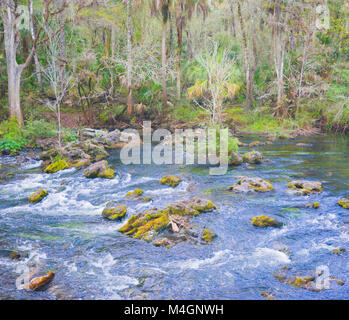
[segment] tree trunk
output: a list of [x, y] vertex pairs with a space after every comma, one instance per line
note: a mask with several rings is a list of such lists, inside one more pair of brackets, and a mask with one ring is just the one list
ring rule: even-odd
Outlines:
[[[34, 59], [36, 72], [36, 76], [37, 78], [40, 91], [41, 92], [43, 91], [42, 80], [41, 70], [41, 66], [38, 57], [37, 51], [35, 48], [34, 55]], [[31, 1], [29, 5], [29, 18], [30, 30], [31, 36], [33, 41], [35, 41], [35, 34], [34, 17], [33, 6], [33, 2]]]
[[127, 85], [128, 89], [127, 106], [127, 113], [129, 116], [132, 115], [133, 111], [133, 105], [132, 86], [132, 49], [131, 20], [131, 8], [132, 4], [131, 1], [133, 0], [127, 0]]
[[176, 12], [176, 16], [177, 36], [177, 99], [180, 100], [181, 96], [181, 79], [182, 75], [181, 64], [182, 44], [183, 34], [183, 26], [182, 7], [180, 3], [177, 5]]
[[277, 77], [277, 108], [276, 110], [278, 115], [285, 116], [284, 105], [284, 58], [285, 46], [284, 41], [282, 35], [281, 9], [279, 1], [275, 1], [274, 21], [275, 27], [275, 45], [274, 43], [275, 51], [275, 66]]
[[5, 47], [6, 59], [7, 63], [8, 85], [8, 95], [10, 114], [11, 117], [16, 117], [20, 124], [23, 125], [23, 115], [21, 110], [20, 101], [20, 87], [21, 75], [23, 70], [23, 66], [17, 64], [16, 57], [16, 53], [19, 43], [17, 36], [16, 21], [17, 15], [16, 11], [17, 7], [17, 2], [13, 0], [4, 0], [2, 3], [2, 12], [4, 28]]
[[252, 69], [251, 70], [250, 52], [249, 47], [247, 41], [246, 31], [245, 28], [244, 19], [242, 16], [240, 1], [240, 0], [237, 3], [238, 13], [241, 29], [242, 35], [242, 39], [244, 50], [245, 73], [246, 77], [246, 105], [249, 110], [252, 106], [253, 102], [253, 91], [254, 73]]
[[166, 50], [167, 30], [167, 25], [166, 21], [163, 21], [162, 28], [162, 72], [161, 70], [162, 75], [162, 79], [163, 97], [163, 105], [165, 109], [167, 106], [167, 92], [166, 69], [167, 61]]
[[232, 32], [235, 39], [236, 37], [236, 31], [235, 24], [234, 11], [234, 7], [233, 0], [229, 0], [229, 4], [231, 13], [232, 29]]

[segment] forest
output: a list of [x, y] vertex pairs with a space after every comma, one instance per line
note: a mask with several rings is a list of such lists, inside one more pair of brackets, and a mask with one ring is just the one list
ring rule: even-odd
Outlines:
[[[1, 143], [19, 147], [35, 143], [36, 139], [55, 136], [61, 130], [64, 140], [73, 140], [79, 128], [88, 126], [101, 128], [130, 127], [139, 128], [144, 118], [169, 127], [223, 124], [236, 132], [268, 133], [277, 136], [289, 136], [324, 131], [347, 132], [349, 127], [348, 93], [349, 79], [349, 32], [348, 27], [349, 3], [345, 0], [320, 1], [316, 0], [259, 0], [253, 1], [231, 0], [224, 1], [190, 0], [119, 1], [115, 0], [51, 0], [13, 1], [3, 0], [2, 5], [0, 44], [0, 124]], [[25, 131], [12, 132], [10, 121], [15, 122]]]

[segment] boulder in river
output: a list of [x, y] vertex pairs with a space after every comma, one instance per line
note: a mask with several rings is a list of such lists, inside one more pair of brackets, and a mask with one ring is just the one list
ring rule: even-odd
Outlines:
[[334, 249], [330, 252], [335, 255], [340, 255], [346, 252], [346, 249], [344, 248], [340, 248], [338, 249]]
[[[133, 238], [143, 240], [149, 242], [155, 241], [154, 245], [159, 245], [159, 240], [164, 238], [162, 232], [168, 233], [167, 239], [170, 239], [173, 244], [190, 239], [194, 239], [199, 237], [199, 233], [197, 234], [193, 231], [190, 222], [192, 216], [205, 212], [210, 211], [216, 208], [211, 201], [204, 199], [193, 198], [190, 199], [178, 201], [170, 205], [165, 209], [150, 209], [142, 213], [132, 216], [128, 221], [119, 231]], [[159, 239], [160, 234], [163, 236]]]
[[282, 225], [283, 224], [279, 222], [272, 218], [265, 216], [257, 216], [252, 219], [252, 225], [256, 227], [262, 228], [271, 227], [281, 227]]
[[345, 198], [344, 198], [338, 201], [338, 203], [339, 205], [345, 209], [349, 209], [349, 199]]
[[136, 189], [133, 191], [131, 191], [126, 194], [126, 198], [132, 200], [137, 200], [141, 201], [148, 202], [152, 200], [150, 197], [143, 197], [143, 195], [144, 191], [141, 189]]
[[238, 166], [242, 164], [244, 160], [243, 161], [243, 156], [237, 152], [232, 152], [229, 156], [229, 160], [228, 164], [231, 166]]
[[177, 187], [182, 180], [181, 178], [174, 176], [169, 175], [164, 177], [160, 180], [160, 182], [161, 184], [170, 186], [174, 188], [175, 187]]
[[103, 160], [95, 163], [91, 165], [86, 169], [84, 175], [88, 178], [98, 178], [113, 179], [115, 175], [116, 171], [108, 167], [108, 165], [107, 161]]
[[70, 167], [68, 163], [64, 160], [60, 159], [62, 160], [57, 160], [57, 161], [47, 166], [44, 171], [46, 173], [56, 173], [56, 172], [64, 170], [69, 168]]
[[41, 188], [40, 188], [33, 194], [29, 197], [29, 202], [35, 204], [41, 202], [44, 198], [48, 196], [48, 192], [45, 190]]
[[245, 153], [243, 157], [244, 161], [249, 164], [260, 164], [263, 160], [264, 157], [263, 157], [262, 153], [261, 153], [257, 151], [253, 151], [251, 152]]
[[102, 214], [103, 217], [109, 220], [115, 221], [119, 221], [123, 219], [125, 216], [127, 212], [127, 208], [126, 205], [115, 205], [115, 203], [113, 201], [109, 203], [103, 211]]
[[242, 177], [238, 177], [239, 179], [237, 183], [230, 187], [228, 189], [235, 192], [247, 192], [251, 191], [260, 192], [266, 192], [271, 191], [274, 189], [272, 184], [270, 182], [257, 177], [258, 178], [251, 178], [243, 176]]
[[217, 237], [217, 234], [213, 231], [210, 229], [204, 229], [201, 236], [201, 240], [207, 243], [209, 243], [213, 241], [213, 239]]
[[311, 181], [304, 181], [298, 180], [300, 181], [292, 181], [286, 185], [289, 187], [288, 193], [294, 193], [300, 195], [306, 195], [318, 193], [322, 192], [323, 190], [321, 182]]
[[32, 279], [29, 285], [29, 288], [30, 290], [39, 291], [45, 288], [53, 279], [55, 275], [53, 272], [48, 272], [47, 275], [40, 277], [39, 277]]
[[320, 206], [319, 202], [313, 202], [306, 205], [307, 208], [311, 208], [318, 209]]

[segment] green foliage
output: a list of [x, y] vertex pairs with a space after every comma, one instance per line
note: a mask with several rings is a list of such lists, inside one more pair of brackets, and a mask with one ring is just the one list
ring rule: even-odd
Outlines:
[[24, 137], [28, 140], [29, 145], [35, 146], [35, 141], [40, 138], [50, 138], [54, 137], [57, 133], [57, 124], [54, 122], [50, 123], [43, 120], [33, 120], [31, 119], [26, 122], [24, 133]]
[[21, 127], [18, 122], [17, 118], [12, 118], [9, 120], [4, 121], [0, 125], [0, 134], [1, 138], [0, 143], [0, 150], [20, 151], [26, 144], [26, 140], [23, 136], [23, 132]]
[[102, 120], [105, 124], [109, 124], [115, 122], [117, 118], [118, 118], [125, 112], [126, 108], [126, 106], [122, 105], [116, 105], [111, 107], [109, 106], [104, 106], [104, 108], [102, 112], [98, 116], [100, 120]]
[[74, 142], [78, 141], [78, 139], [77, 132], [71, 129], [67, 128], [63, 128], [62, 133], [62, 141], [65, 143]]

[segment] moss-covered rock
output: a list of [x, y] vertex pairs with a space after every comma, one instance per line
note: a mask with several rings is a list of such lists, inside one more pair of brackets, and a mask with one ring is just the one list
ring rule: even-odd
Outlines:
[[349, 199], [344, 198], [338, 201], [338, 203], [339, 205], [345, 209], [349, 209]]
[[[170, 205], [165, 209], [150, 209], [142, 213], [132, 216], [125, 225], [119, 231], [133, 238], [144, 240], [148, 242], [154, 241], [152, 244], [162, 246], [157, 240], [165, 239], [164, 237], [158, 238], [162, 232], [167, 233], [166, 238], [170, 233], [171, 241], [170, 245], [180, 242], [192, 239], [191, 234], [192, 234], [190, 222], [192, 216], [205, 212], [213, 210], [215, 207], [210, 200], [194, 198], [185, 200], [178, 201]], [[196, 242], [198, 239], [200, 234], [196, 234]]]
[[281, 227], [282, 225], [283, 224], [279, 222], [274, 219], [267, 216], [257, 216], [252, 219], [252, 225], [256, 227], [262, 228], [271, 227]]
[[167, 228], [171, 224], [168, 218], [168, 214], [166, 211], [162, 211], [155, 209], [150, 209], [145, 212], [145, 214], [133, 215], [128, 221], [126, 225], [119, 229], [119, 231], [128, 235], [136, 239], [140, 239], [144, 240], [148, 242], [152, 241], [157, 234]]
[[34, 204], [38, 203], [44, 199], [44, 198], [48, 196], [48, 192], [45, 190], [41, 188], [40, 188], [33, 194], [29, 197], [29, 202]]
[[228, 164], [231, 166], [238, 166], [242, 164], [244, 162], [243, 157], [242, 155], [237, 152], [231, 152], [233, 153], [229, 154], [229, 160]]
[[310, 203], [307, 205], [306, 206], [306, 207], [311, 208], [318, 209], [320, 206], [319, 202], [313, 202], [315, 203]]
[[141, 189], [134, 189], [136, 190], [127, 193], [126, 196], [127, 197], [141, 197], [143, 195], [144, 191]]
[[300, 195], [308, 195], [317, 193], [321, 193], [323, 191], [322, 184], [321, 182], [311, 181], [304, 181], [298, 180], [300, 181], [292, 181], [287, 184], [288, 188], [289, 186], [288, 192]]
[[346, 252], [346, 249], [344, 248], [338, 248], [340, 249], [335, 249], [330, 252], [335, 255], [340, 255]]
[[204, 229], [201, 236], [201, 240], [207, 243], [209, 243], [213, 241], [213, 239], [217, 237], [217, 234], [213, 231], [209, 229]]
[[257, 178], [242, 177], [238, 177], [238, 182], [232, 186], [228, 188], [230, 190], [236, 192], [247, 192], [251, 191], [260, 192], [266, 192], [274, 190], [273, 186], [270, 182], [257, 177]]
[[88, 178], [96, 178], [113, 179], [115, 176], [116, 171], [108, 167], [108, 165], [107, 161], [100, 161], [91, 165], [86, 169], [84, 175]]
[[262, 153], [261, 153], [257, 151], [253, 151], [251, 152], [245, 153], [243, 157], [244, 161], [249, 164], [260, 164], [263, 160], [264, 157], [263, 157]]
[[102, 215], [105, 218], [109, 220], [115, 221], [119, 221], [123, 219], [125, 216], [127, 212], [127, 208], [126, 205], [122, 205], [114, 206], [111, 204], [110, 204], [103, 210]]
[[161, 184], [170, 186], [174, 188], [175, 187], [177, 187], [182, 180], [181, 178], [175, 176], [171, 176], [170, 175], [163, 177], [160, 181]]
[[30, 290], [38, 291], [41, 290], [49, 284], [53, 279], [55, 275], [53, 272], [48, 272], [46, 276], [40, 277], [35, 278], [30, 282], [29, 287]]
[[69, 164], [64, 160], [59, 160], [55, 162], [46, 167], [47, 168], [43, 171], [46, 173], [56, 173], [56, 172], [64, 170], [69, 168]]
[[214, 210], [216, 208], [210, 200], [198, 198], [189, 198], [191, 199], [181, 200], [177, 201], [171, 204], [167, 207], [168, 212], [172, 215], [185, 216], [196, 216], [202, 213]]
[[161, 238], [161, 239], [154, 240], [152, 244], [157, 247], [163, 247], [170, 248], [173, 244], [169, 239], [165, 238]]
[[53, 160], [59, 156], [59, 150], [52, 148], [54, 149], [51, 149], [44, 151], [40, 154], [40, 159], [44, 161], [49, 160], [53, 161]]

